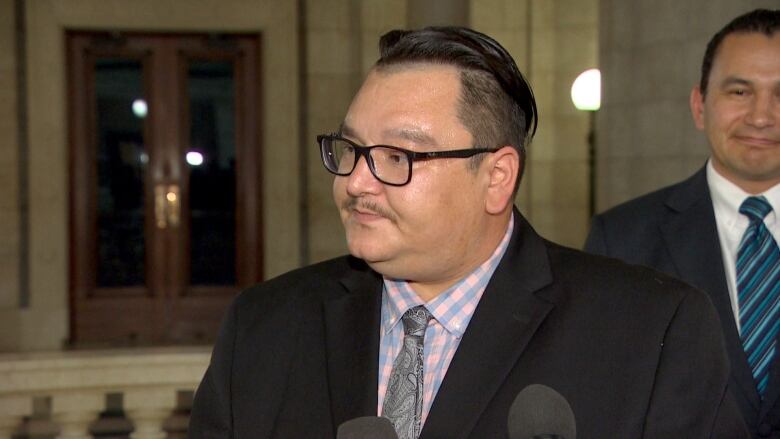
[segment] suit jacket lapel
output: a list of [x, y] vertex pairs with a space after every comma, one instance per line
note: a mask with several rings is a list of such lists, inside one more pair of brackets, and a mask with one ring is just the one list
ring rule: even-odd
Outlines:
[[432, 437], [465, 437], [472, 430], [491, 399], [500, 388], [540, 324], [554, 305], [549, 297], [539, 297], [533, 294], [553, 281], [543, 241], [519, 213], [515, 211], [515, 229], [507, 251], [486, 289], [464, 336], [452, 360], [421, 433], [421, 438]]
[[706, 171], [704, 167], [672, 193], [666, 203], [671, 212], [661, 227], [665, 242], [678, 274], [683, 280], [707, 292], [717, 311], [722, 324], [726, 347], [731, 360], [733, 380], [748, 400], [758, 411], [760, 402], [736, 326], [725, 274], [715, 218], [706, 178]]
[[381, 296], [382, 286], [381, 278], [361, 261], [352, 259], [356, 269], [342, 278], [341, 283], [346, 290], [345, 294], [326, 301], [324, 305], [325, 330], [329, 384], [333, 422], [336, 429], [341, 423], [356, 417], [376, 415]]

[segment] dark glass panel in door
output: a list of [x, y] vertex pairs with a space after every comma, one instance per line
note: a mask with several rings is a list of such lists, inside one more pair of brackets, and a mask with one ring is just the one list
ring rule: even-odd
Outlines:
[[190, 284], [195, 285], [234, 285], [236, 281], [236, 174], [234, 70], [232, 61], [197, 61], [189, 61], [187, 80], [190, 122], [189, 145], [185, 154], [186, 165], [189, 171], [190, 241]]
[[144, 204], [145, 172], [149, 157], [144, 145], [143, 126], [147, 110], [143, 89], [143, 67], [141, 61], [116, 58], [100, 58], [95, 61], [94, 74], [97, 150], [97, 287], [118, 287], [141, 286], [145, 284]]

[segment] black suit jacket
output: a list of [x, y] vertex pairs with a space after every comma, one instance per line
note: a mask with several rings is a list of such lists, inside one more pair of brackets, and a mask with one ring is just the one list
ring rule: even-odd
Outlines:
[[772, 366], [770, 382], [764, 401], [760, 400], [738, 333], [730, 300], [713, 208], [706, 177], [706, 167], [685, 181], [625, 203], [595, 217], [585, 247], [586, 251], [618, 258], [631, 263], [650, 266], [679, 278], [708, 293], [718, 312], [732, 369], [730, 387], [753, 437], [780, 437], [780, 379], [777, 355]]
[[[705, 294], [655, 271], [557, 246], [540, 238], [517, 212], [516, 225], [509, 247], [487, 287], [448, 370], [421, 433], [421, 438], [507, 438], [507, 413], [517, 393], [530, 384], [541, 383], [554, 389], [568, 399], [576, 418], [578, 438], [738, 438], [748, 436], [734, 402], [727, 396], [728, 364], [715, 312]], [[195, 396], [189, 438], [334, 438], [338, 425], [357, 416], [376, 415], [379, 337], [382, 278], [359, 259], [343, 257], [288, 273], [243, 292], [230, 308], [214, 349], [211, 364]]]

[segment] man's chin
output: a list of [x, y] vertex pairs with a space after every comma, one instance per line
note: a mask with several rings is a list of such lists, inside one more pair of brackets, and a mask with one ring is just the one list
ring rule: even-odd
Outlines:
[[375, 271], [379, 271], [378, 268], [383, 266], [389, 262], [391, 258], [387, 255], [387, 251], [382, 249], [370, 248], [349, 245], [349, 250], [351, 255], [364, 261]]

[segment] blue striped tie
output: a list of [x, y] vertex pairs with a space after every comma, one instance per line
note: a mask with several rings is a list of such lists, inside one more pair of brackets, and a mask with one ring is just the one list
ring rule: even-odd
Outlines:
[[738, 297], [740, 311], [741, 337], [746, 355], [750, 364], [759, 394], [763, 395], [768, 384], [770, 365], [776, 351], [776, 336], [780, 322], [780, 249], [762, 220], [773, 208], [762, 195], [761, 197], [747, 197], [738, 210], [749, 218], [750, 223], [739, 245], [736, 264]]

